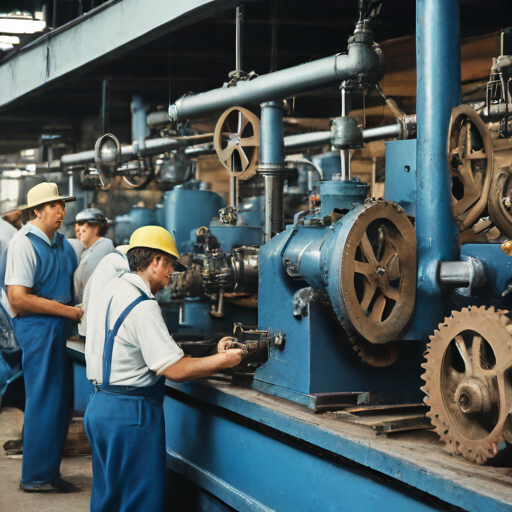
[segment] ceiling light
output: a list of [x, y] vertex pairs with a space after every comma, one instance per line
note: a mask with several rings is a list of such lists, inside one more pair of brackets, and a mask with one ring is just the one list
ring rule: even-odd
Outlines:
[[46, 21], [36, 20], [27, 12], [14, 11], [14, 12], [7, 14], [0, 14], [0, 33], [21, 34], [31, 34], [42, 31], [46, 26]]
[[21, 43], [19, 37], [15, 36], [12, 36], [0, 35], [0, 44], [4, 44], [13, 45]]

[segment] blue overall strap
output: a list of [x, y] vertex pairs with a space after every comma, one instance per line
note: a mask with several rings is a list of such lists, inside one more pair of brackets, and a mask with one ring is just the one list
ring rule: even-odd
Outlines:
[[129, 304], [123, 311], [117, 320], [112, 330], [109, 329], [110, 319], [110, 309], [113, 298], [112, 296], [108, 306], [105, 325], [105, 337], [103, 357], [103, 386], [108, 386], [110, 382], [111, 369], [114, 340], [121, 326], [131, 311], [140, 303], [147, 300], [153, 300], [141, 291], [141, 295]]

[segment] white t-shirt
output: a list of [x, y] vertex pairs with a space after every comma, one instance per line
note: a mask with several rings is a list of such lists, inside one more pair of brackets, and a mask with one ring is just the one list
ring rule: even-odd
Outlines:
[[[13, 237], [8, 245], [5, 279], [5, 285], [20, 285], [31, 289], [34, 285], [35, 274], [37, 265], [37, 258], [36, 253], [31, 241], [26, 235], [29, 232], [39, 237], [51, 246], [51, 243], [46, 234], [40, 229], [29, 222], [22, 227]], [[15, 317], [7, 298], [7, 294], [2, 291], [1, 301], [3, 306], [11, 317]]]
[[111, 240], [102, 237], [93, 244], [88, 250], [84, 251], [81, 257], [79, 265], [74, 274], [74, 293], [75, 303], [78, 304], [82, 302], [84, 291], [87, 283], [90, 277], [101, 260], [108, 254], [115, 252], [114, 246]]
[[78, 326], [79, 335], [86, 336], [89, 297], [98, 297], [101, 292], [109, 281], [120, 274], [123, 271], [129, 271], [129, 265], [126, 257], [117, 251], [106, 255], [98, 264], [86, 284], [83, 296], [82, 304], [83, 314], [82, 319]]
[[[182, 358], [184, 353], [171, 337], [165, 324], [160, 307], [155, 300], [147, 300], [138, 304], [128, 315], [121, 326], [113, 344], [110, 384], [116, 385], [140, 387], [153, 385], [158, 379], [159, 375]], [[95, 384], [101, 384], [103, 380], [103, 353], [105, 337], [105, 324], [108, 306], [111, 299], [109, 329], [113, 328], [117, 320], [128, 305], [140, 296], [140, 290], [150, 297], [154, 298], [147, 285], [139, 275], [134, 273], [125, 273], [107, 282], [98, 296], [89, 296], [87, 329], [85, 350], [88, 379]]]
[[22, 227], [12, 238], [8, 248], [5, 281], [5, 285], [20, 285], [29, 288], [33, 288], [37, 262], [37, 258], [36, 253], [31, 241], [26, 235], [30, 232], [45, 241], [48, 245], [52, 246], [52, 243], [43, 231], [29, 222]]

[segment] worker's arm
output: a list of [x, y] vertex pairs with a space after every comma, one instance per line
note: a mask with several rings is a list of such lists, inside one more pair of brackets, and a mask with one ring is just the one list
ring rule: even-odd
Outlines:
[[6, 286], [8, 299], [13, 311], [16, 315], [21, 312], [43, 314], [64, 317], [79, 323], [82, 313], [81, 307], [68, 306], [55, 301], [39, 297], [33, 294], [31, 289], [20, 285], [10, 285]]
[[162, 375], [174, 382], [185, 382], [191, 380], [207, 377], [215, 374], [221, 371], [238, 365], [242, 360], [242, 353], [241, 349], [231, 349], [208, 357], [198, 358], [184, 357], [164, 371]]

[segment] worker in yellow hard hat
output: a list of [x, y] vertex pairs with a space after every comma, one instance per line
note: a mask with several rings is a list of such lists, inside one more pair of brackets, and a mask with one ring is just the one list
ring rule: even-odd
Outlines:
[[79, 322], [82, 312], [79, 307], [73, 307], [73, 274], [77, 267], [77, 260], [74, 250], [64, 236], [57, 232], [64, 220], [66, 202], [75, 201], [74, 197], [60, 195], [57, 184], [44, 182], [30, 189], [27, 195], [27, 204], [18, 208], [29, 212], [31, 220], [20, 229], [10, 242], [7, 253], [5, 284], [9, 303], [6, 307], [13, 318], [12, 323], [16, 338], [22, 349], [22, 361], [26, 395], [26, 401], [23, 432], [23, 462], [20, 489], [30, 492], [44, 492], [58, 489], [70, 488], [60, 478], [59, 470], [69, 423], [69, 415], [72, 403], [72, 367], [66, 352], [66, 341], [72, 330], [72, 321]]
[[110, 280], [96, 297], [89, 299], [86, 339], [87, 378], [96, 386], [86, 410], [84, 422], [93, 453], [93, 481], [91, 499], [91, 512], [110, 512], [114, 510], [149, 510], [159, 512], [165, 511], [166, 457], [163, 414], [164, 378], [179, 382], [206, 377], [241, 363], [242, 354], [240, 349], [227, 350], [212, 356], [201, 358], [187, 358], [167, 330], [160, 308], [153, 295], [168, 284], [172, 273], [185, 268], [179, 262], [179, 255], [173, 236], [162, 227], [149, 226], [140, 228], [133, 233], [127, 254], [130, 270]]

